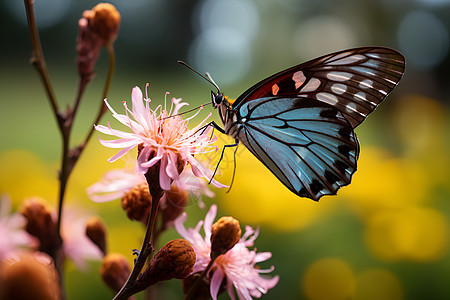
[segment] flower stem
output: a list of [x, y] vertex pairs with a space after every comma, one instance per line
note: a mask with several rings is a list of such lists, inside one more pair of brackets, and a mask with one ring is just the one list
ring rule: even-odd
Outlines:
[[[103, 100], [107, 97], [111, 84], [114, 72], [115, 64], [115, 54], [114, 49], [111, 45], [107, 45], [106, 48], [108, 52], [109, 58], [109, 65], [108, 72], [103, 92], [102, 99], [97, 115], [93, 123], [94, 124], [98, 124], [100, 120], [104, 114], [107, 110], [107, 108]], [[95, 129], [92, 125], [84, 141], [80, 146], [80, 147], [84, 148], [88, 142], [93, 133]]]
[[26, 11], [28, 25], [32, 47], [32, 56], [30, 61], [36, 68], [40, 76], [42, 81], [50, 103], [53, 112], [61, 128], [62, 120], [60, 114], [59, 109], [54, 91], [51, 82], [47, 68], [41, 45], [35, 16], [34, 11], [34, 0], [24, 0]]
[[211, 259], [207, 266], [203, 271], [201, 274], [195, 281], [188, 291], [188, 292], [183, 299], [185, 300], [189, 300], [193, 297], [196, 290], [203, 279], [209, 271], [214, 263], [216, 258], [212, 259]]
[[[154, 249], [151, 240], [152, 234], [154, 227], [158, 211], [158, 208], [160, 200], [164, 194], [162, 189], [151, 188], [150, 190], [152, 198], [151, 213], [149, 218], [145, 235], [141, 249], [139, 254], [135, 261], [134, 267], [127, 281], [121, 289], [112, 300], [122, 300], [126, 299], [130, 296], [142, 290], [135, 284], [146, 262], [148, 257], [153, 253]], [[148, 182], [149, 186], [155, 187], [155, 185], [149, 182], [150, 180], [146, 173], [146, 178]]]

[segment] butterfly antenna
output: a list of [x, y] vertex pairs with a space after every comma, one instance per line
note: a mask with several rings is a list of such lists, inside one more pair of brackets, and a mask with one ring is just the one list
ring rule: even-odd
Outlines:
[[219, 87], [212, 78], [210, 74], [207, 71], [206, 75], [203, 75], [192, 67], [185, 62], [180, 60], [177, 62], [183, 65], [189, 69], [194, 72], [201, 77], [211, 84], [220, 92], [220, 88]]
[[193, 108], [186, 111], [181, 112], [177, 114], [168, 116], [164, 118], [161, 119], [163, 120], [174, 117], [183, 115], [190, 112], [197, 110], [203, 107], [204, 106], [212, 104], [210, 103], [212, 102], [208, 102]]

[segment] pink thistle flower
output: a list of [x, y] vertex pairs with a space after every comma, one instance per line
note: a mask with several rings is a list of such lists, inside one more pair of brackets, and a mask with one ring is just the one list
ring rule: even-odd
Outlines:
[[20, 251], [37, 245], [37, 241], [34, 237], [27, 233], [24, 229], [26, 222], [25, 217], [18, 213], [11, 214], [11, 202], [8, 196], [2, 195], [0, 198], [0, 261], [5, 260], [3, 259], [17, 258]]
[[[256, 263], [265, 261], [271, 257], [271, 252], [266, 252], [258, 253], [248, 248], [253, 246], [255, 240], [260, 232], [247, 225], [245, 232], [238, 243], [226, 253], [217, 258], [207, 276], [211, 280], [210, 287], [210, 292], [213, 299], [216, 300], [222, 283], [226, 278], [226, 288], [231, 299], [235, 299], [234, 288], [240, 300], [251, 300], [252, 297], [259, 298], [278, 283], [280, 276], [275, 276], [271, 278], [261, 276], [260, 273], [268, 273], [273, 271], [274, 267], [265, 270], [255, 267]], [[210, 261], [211, 243], [211, 230], [217, 211], [217, 205], [212, 205], [204, 220], [199, 221], [195, 228], [185, 229], [184, 224], [187, 218], [187, 214], [183, 213], [180, 217], [175, 220], [175, 227], [179, 234], [191, 243], [197, 255], [197, 260], [193, 268], [193, 273], [200, 272], [205, 270]], [[200, 234], [200, 230], [203, 225], [204, 237]]]
[[[99, 203], [111, 201], [122, 197], [134, 187], [142, 184], [146, 184], [146, 180], [144, 175], [128, 169], [117, 169], [108, 172], [97, 182], [87, 188], [88, 197], [93, 201]], [[204, 204], [201, 200], [202, 195], [212, 198], [215, 194], [209, 189], [207, 183], [194, 175], [191, 168], [185, 168], [179, 177], [179, 180], [173, 183], [181, 191], [186, 191], [196, 198], [200, 207], [204, 209]], [[161, 204], [163, 207], [165, 204], [165, 196], [163, 196]]]
[[[191, 165], [193, 174], [198, 177], [203, 177], [210, 181], [213, 172], [201, 164], [194, 156], [199, 154], [217, 150], [212, 144], [217, 138], [210, 139], [208, 134], [209, 128], [202, 129], [211, 114], [198, 125], [191, 130], [186, 127], [189, 121], [198, 114], [201, 109], [192, 118], [184, 119], [178, 115], [180, 108], [189, 104], [181, 102], [181, 98], [172, 98], [172, 105], [169, 111], [159, 106], [153, 111], [149, 106], [150, 100], [147, 95], [143, 100], [142, 91], [136, 86], [132, 91], [132, 110], [129, 110], [125, 101], [123, 103], [126, 111], [125, 115], [116, 113], [105, 98], [105, 103], [117, 120], [131, 129], [132, 133], [113, 129], [109, 126], [95, 125], [96, 130], [105, 134], [120, 137], [116, 140], [99, 140], [102, 145], [112, 148], [123, 148], [107, 161], [114, 162], [132, 149], [140, 145], [143, 146], [137, 158], [137, 172], [144, 174], [153, 166], [160, 162], [159, 184], [163, 190], [170, 190], [171, 182], [179, 180], [179, 165], [184, 168], [187, 163]], [[218, 187], [226, 187], [213, 179], [211, 183]]]

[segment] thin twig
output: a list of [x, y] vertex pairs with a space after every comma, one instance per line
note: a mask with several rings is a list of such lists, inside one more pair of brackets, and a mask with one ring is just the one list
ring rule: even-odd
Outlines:
[[[152, 235], [158, 211], [159, 202], [164, 194], [162, 190], [156, 192], [153, 188], [152, 198], [151, 213], [149, 218], [145, 235], [141, 249], [140, 253], [136, 259], [134, 267], [127, 281], [121, 289], [112, 300], [122, 300], [126, 299], [130, 296], [140, 291], [136, 288], [135, 284], [149, 256], [153, 253], [154, 249], [151, 240]], [[147, 181], [150, 180], [146, 175]]]
[[31, 42], [32, 44], [32, 56], [30, 61], [36, 68], [41, 78], [51, 106], [60, 127], [62, 122], [56, 98], [51, 82], [47, 68], [41, 45], [35, 16], [34, 11], [34, 0], [24, 0]]

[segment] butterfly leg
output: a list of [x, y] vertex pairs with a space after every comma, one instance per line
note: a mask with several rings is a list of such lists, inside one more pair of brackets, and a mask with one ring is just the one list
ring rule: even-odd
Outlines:
[[[232, 186], [234, 182], [236, 171], [236, 155], [239, 144], [237, 140], [235, 144], [236, 145], [235, 148], [233, 156], [234, 165], [232, 178], [228, 191], [227, 189], [227, 194], [230, 191]], [[233, 146], [232, 144], [231, 146]]]
[[[236, 164], [236, 157], [235, 157], [237, 149], [239, 142], [237, 139], [234, 144], [224, 145], [222, 149], [221, 155], [215, 169], [210, 181], [209, 182], [210, 184], [215, 175], [218, 170], [220, 164], [223, 159], [223, 158], [225, 151], [226, 148], [235, 147], [236, 147], [235, 151], [234, 152], [234, 168], [232, 182], [233, 184], [234, 179]], [[230, 187], [231, 189], [231, 184]]]

